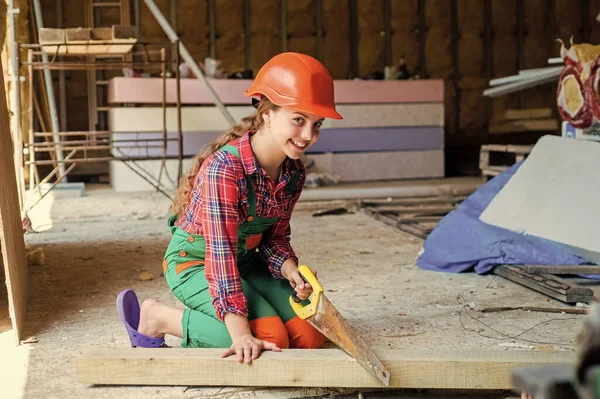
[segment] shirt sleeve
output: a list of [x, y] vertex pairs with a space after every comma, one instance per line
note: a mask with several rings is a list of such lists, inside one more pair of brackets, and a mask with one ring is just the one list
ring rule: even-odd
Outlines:
[[297, 189], [290, 201], [291, 201], [287, 211], [271, 228], [259, 246], [259, 252], [261, 256], [267, 264], [270, 271], [274, 278], [279, 281], [284, 278], [281, 273], [282, 264], [287, 260], [291, 258], [297, 263], [298, 259], [290, 243], [290, 238], [291, 230], [290, 221], [292, 214], [294, 208], [301, 195], [305, 180], [305, 174], [303, 170], [297, 182]]
[[239, 218], [239, 189], [234, 166], [224, 161], [215, 159], [207, 167], [202, 177], [202, 206], [201, 215], [204, 235], [206, 242], [205, 273], [216, 314], [222, 322], [227, 312], [246, 316], [248, 315], [246, 298], [243, 293], [242, 284], [237, 265], [238, 224]]

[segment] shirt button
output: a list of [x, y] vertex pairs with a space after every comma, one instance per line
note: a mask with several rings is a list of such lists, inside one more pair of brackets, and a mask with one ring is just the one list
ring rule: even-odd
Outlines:
[[247, 221], [251, 222], [252, 220], [253, 222], [254, 218], [253, 216], [249, 216], [247, 219]]
[[194, 237], [192, 236], [188, 236], [187, 240], [189, 241], [187, 242], [191, 242], [190, 243], [195, 241]]
[[184, 257], [187, 255], [186, 251], [180, 251], [179, 254], [179, 256]]

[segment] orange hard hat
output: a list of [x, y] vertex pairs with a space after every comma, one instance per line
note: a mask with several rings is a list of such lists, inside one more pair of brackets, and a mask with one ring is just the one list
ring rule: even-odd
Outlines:
[[273, 104], [287, 107], [328, 118], [337, 119], [344, 119], [335, 109], [333, 78], [321, 62], [314, 58], [304, 54], [292, 52], [285, 52], [277, 55], [270, 59], [259, 71], [252, 85], [243, 93], [247, 96], [265, 95]]

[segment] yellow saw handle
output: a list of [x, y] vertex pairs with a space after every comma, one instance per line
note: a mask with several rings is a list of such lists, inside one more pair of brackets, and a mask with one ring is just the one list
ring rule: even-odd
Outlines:
[[306, 282], [310, 284], [313, 290], [311, 301], [308, 305], [304, 306], [300, 303], [301, 301], [297, 297], [295, 292], [290, 296], [289, 301], [291, 306], [297, 315], [302, 319], [306, 319], [316, 314], [318, 307], [320, 298], [324, 290], [319, 282], [308, 266], [302, 265], [298, 267], [301, 275]]

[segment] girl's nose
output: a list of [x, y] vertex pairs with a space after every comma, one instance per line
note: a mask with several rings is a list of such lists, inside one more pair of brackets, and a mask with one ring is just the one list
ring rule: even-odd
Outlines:
[[302, 130], [301, 135], [302, 139], [309, 141], [311, 140], [313, 135], [312, 126], [307, 124]]

